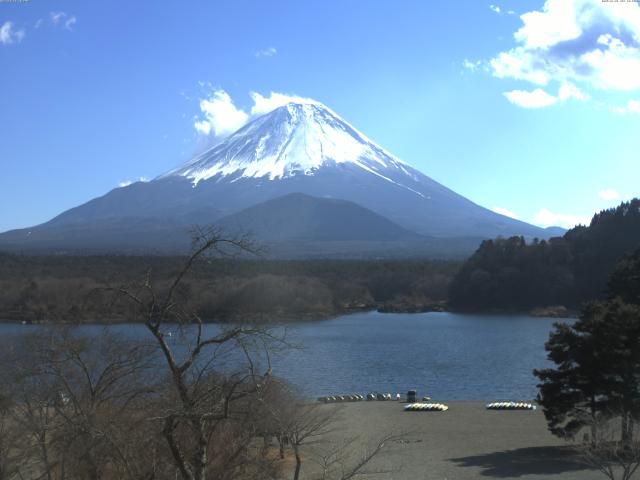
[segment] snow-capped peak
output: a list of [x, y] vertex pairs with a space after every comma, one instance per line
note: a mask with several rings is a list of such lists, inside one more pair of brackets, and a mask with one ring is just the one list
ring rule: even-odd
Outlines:
[[381, 148], [323, 104], [313, 100], [301, 99], [277, 108], [270, 112], [256, 118], [217, 145], [198, 155], [187, 163], [163, 176], [182, 176], [190, 179], [195, 186], [201, 181], [218, 176], [222, 178], [230, 176], [230, 182], [244, 177], [265, 178], [273, 180], [300, 175], [313, 175], [323, 167], [349, 163], [357, 166], [370, 173], [392, 181], [385, 172], [391, 169], [397, 174], [401, 172], [412, 177], [408, 165]]

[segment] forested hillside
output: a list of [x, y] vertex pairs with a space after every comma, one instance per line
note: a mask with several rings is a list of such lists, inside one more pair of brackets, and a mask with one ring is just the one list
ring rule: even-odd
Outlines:
[[[181, 299], [208, 322], [246, 319], [260, 321], [297, 320], [307, 318], [322, 318], [349, 312], [376, 309], [388, 311], [421, 311], [441, 307], [445, 302], [449, 284], [460, 263], [421, 260], [385, 261], [291, 261], [219, 259], [197, 265], [185, 281], [180, 292]], [[122, 306], [113, 305], [113, 296], [102, 289], [107, 286], [115, 287], [140, 281], [148, 275], [151, 283], [161, 291], [169, 287], [170, 280], [186, 261], [180, 257], [127, 256], [121, 255], [86, 256], [36, 256], [0, 254], [0, 320], [19, 320], [38, 322], [96, 321], [115, 322], [131, 321], [130, 312]]]
[[606, 281], [617, 262], [640, 245], [640, 200], [634, 199], [619, 206], [596, 214], [588, 227], [580, 226], [574, 228], [561, 237], [527, 243], [522, 237], [484, 241], [476, 252], [462, 267], [452, 282], [450, 289], [450, 304], [455, 308], [463, 310], [493, 310], [516, 311], [556, 305], [563, 305], [572, 309], [577, 308], [585, 300], [606, 297]]

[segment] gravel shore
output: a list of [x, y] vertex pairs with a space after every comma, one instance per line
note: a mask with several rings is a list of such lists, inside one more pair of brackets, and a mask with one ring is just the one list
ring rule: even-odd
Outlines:
[[485, 402], [445, 402], [450, 408], [445, 412], [404, 412], [402, 403], [392, 402], [357, 402], [342, 405], [338, 427], [331, 435], [333, 442], [359, 435], [363, 445], [370, 444], [390, 433], [403, 433], [401, 438], [390, 442], [384, 453], [377, 457], [368, 470], [388, 472], [359, 478], [405, 480], [454, 480], [492, 478], [587, 480], [606, 478], [576, 461], [571, 445], [549, 434], [542, 411], [490, 411], [485, 409]]

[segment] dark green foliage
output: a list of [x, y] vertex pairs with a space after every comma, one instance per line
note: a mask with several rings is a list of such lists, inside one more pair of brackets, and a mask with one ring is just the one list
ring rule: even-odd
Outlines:
[[610, 277], [608, 285], [608, 292], [613, 297], [617, 296], [621, 298], [626, 302], [640, 305], [640, 247], [632, 253], [626, 256], [618, 265]]
[[450, 291], [450, 301], [452, 305], [466, 309], [495, 310], [510, 310], [529, 309], [539, 306], [555, 305], [567, 303], [574, 304], [576, 295], [574, 276], [571, 266], [572, 256], [566, 241], [562, 238], [553, 238], [548, 241], [535, 241], [528, 245], [522, 237], [513, 237], [508, 239], [488, 240], [482, 243], [479, 249], [463, 266], [453, 281]]
[[640, 413], [640, 307], [614, 300], [609, 302], [593, 302], [585, 306], [578, 321], [574, 325], [557, 324], [545, 346], [550, 360], [556, 364], [556, 368], [535, 370], [534, 374], [541, 380], [539, 400], [552, 433], [564, 437], [572, 437], [584, 427], [595, 424], [597, 415], [632, 417]]
[[619, 418], [621, 422], [621, 440], [625, 445], [632, 440], [633, 424], [640, 417], [640, 303], [624, 303], [638, 298], [634, 290], [640, 270], [637, 253], [620, 263], [609, 281], [611, 300], [590, 302], [583, 307], [579, 319], [573, 324], [556, 324], [545, 347], [548, 352], [548, 357], [557, 367], [541, 370], [534, 370], [534, 374], [541, 380], [539, 402], [542, 406], [551, 431], [558, 436], [572, 437], [585, 426], [596, 428], [602, 418]]
[[616, 264], [624, 255], [640, 246], [640, 200], [635, 199], [614, 209], [606, 210], [594, 216], [589, 227], [578, 226], [561, 237], [527, 243], [522, 237], [484, 241], [474, 254], [463, 266], [452, 282], [450, 292], [450, 304], [457, 308], [475, 310], [519, 310], [556, 305], [578, 308], [584, 301], [605, 297], [607, 278]]

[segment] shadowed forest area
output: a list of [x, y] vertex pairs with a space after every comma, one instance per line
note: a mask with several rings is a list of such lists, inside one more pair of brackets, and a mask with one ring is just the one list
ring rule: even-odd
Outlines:
[[[277, 321], [323, 318], [345, 313], [376, 309], [383, 311], [424, 311], [443, 308], [449, 284], [459, 266], [457, 262], [421, 261], [284, 261], [217, 259], [195, 266], [191, 275], [181, 286], [178, 295], [206, 321], [228, 321], [232, 320]], [[39, 256], [0, 254], [0, 319], [33, 322], [126, 322], [132, 320], [128, 308], [102, 288], [140, 280], [147, 277], [160, 291], [169, 287], [169, 281], [183, 264], [183, 257], [127, 256]]]
[[615, 265], [640, 245], [640, 200], [635, 199], [594, 215], [590, 225], [574, 227], [562, 237], [530, 242], [521, 237], [484, 241], [476, 252], [462, 267], [451, 284], [450, 303], [456, 309], [474, 311], [524, 311], [542, 307], [563, 306], [576, 311], [586, 300], [604, 298], [607, 294], [606, 282]]

